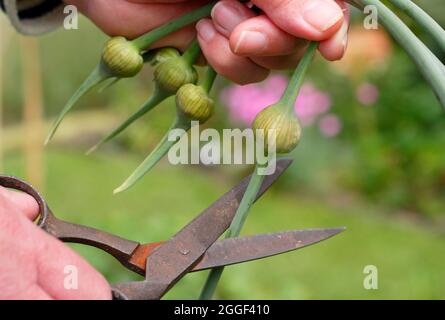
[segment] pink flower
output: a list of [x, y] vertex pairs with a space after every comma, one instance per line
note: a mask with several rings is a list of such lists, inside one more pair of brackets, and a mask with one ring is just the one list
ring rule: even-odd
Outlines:
[[221, 94], [221, 101], [228, 106], [230, 118], [234, 121], [240, 121], [248, 125], [252, 123], [258, 113], [268, 106], [277, 102], [284, 91], [287, 84], [287, 79], [282, 76], [273, 76], [268, 79], [262, 84], [253, 84], [242, 86], [231, 86], [223, 90]]
[[298, 97], [296, 102], [295, 109], [298, 116], [303, 126], [308, 126], [314, 123], [314, 122], [318, 116], [326, 112], [330, 109], [331, 105], [330, 95], [317, 89], [311, 84], [304, 84], [301, 89]]
[[[278, 102], [285, 90], [288, 83], [288, 79], [280, 75], [276, 75], [270, 77], [261, 84], [253, 84], [242, 86], [231, 86], [222, 91], [221, 98], [222, 102], [228, 106], [230, 117], [233, 121], [242, 122], [250, 126], [257, 114], [266, 107]], [[331, 100], [329, 94], [316, 89], [312, 84], [306, 83], [301, 89], [300, 94], [295, 105], [296, 112], [304, 126], [312, 125], [317, 117], [322, 114], [327, 112], [331, 106]]]
[[320, 119], [319, 124], [319, 128], [322, 134], [327, 137], [334, 137], [338, 135], [341, 132], [342, 126], [340, 119], [335, 115], [333, 114], [327, 114]]
[[375, 104], [377, 101], [379, 97], [379, 92], [378, 88], [374, 85], [369, 83], [365, 83], [358, 87], [356, 91], [356, 96], [358, 101], [362, 104], [366, 106], [370, 106]]

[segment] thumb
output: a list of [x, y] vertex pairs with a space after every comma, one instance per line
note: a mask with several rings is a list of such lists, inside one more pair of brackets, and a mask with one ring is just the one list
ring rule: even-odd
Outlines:
[[34, 198], [29, 195], [22, 192], [11, 190], [5, 188], [0, 186], [0, 197], [4, 200], [8, 201], [16, 210], [24, 215], [31, 220], [35, 219], [39, 211], [39, 207], [37, 203]]
[[286, 1], [278, 0], [252, 0], [251, 2], [264, 11], [271, 20], [283, 30], [297, 37], [309, 40], [319, 41], [324, 40], [329, 38], [341, 27], [344, 17], [343, 11], [337, 3], [333, 0], [290, 0]]

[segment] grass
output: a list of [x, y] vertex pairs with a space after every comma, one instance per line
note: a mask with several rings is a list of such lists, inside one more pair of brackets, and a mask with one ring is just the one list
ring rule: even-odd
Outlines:
[[[284, 194], [273, 189], [254, 207], [243, 234], [262, 233], [301, 228], [346, 226], [348, 231], [330, 240], [302, 250], [269, 259], [226, 268], [219, 287], [218, 298], [227, 299], [345, 299], [349, 298], [368, 299], [432, 299], [445, 298], [445, 261], [442, 257], [445, 247], [445, 238], [423, 227], [382, 215], [374, 206], [331, 205], [321, 200], [299, 195], [289, 191]], [[142, 182], [129, 191], [117, 196], [112, 195], [113, 188], [120, 184], [137, 164], [139, 159], [112, 154], [101, 154], [89, 157], [75, 151], [64, 152], [54, 151], [47, 152], [46, 164], [47, 182], [45, 196], [51, 207], [58, 216], [67, 220], [103, 229], [133, 240], [149, 242], [167, 239], [236, 182], [219, 178], [203, 170], [170, 166], [164, 163], [153, 170]], [[123, 281], [140, 278], [127, 271], [106, 254], [85, 246], [73, 245], [77, 250], [112, 282]], [[204, 282], [206, 271], [187, 275], [168, 294], [166, 298], [196, 299]], [[379, 290], [365, 290], [363, 286], [364, 275], [363, 270], [366, 265], [375, 265], [378, 269]], [[6, 164], [8, 174], [23, 176], [21, 155], [9, 155]]]

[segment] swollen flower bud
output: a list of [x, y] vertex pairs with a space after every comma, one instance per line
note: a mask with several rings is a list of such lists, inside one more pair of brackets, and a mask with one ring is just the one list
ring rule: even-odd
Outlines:
[[150, 64], [154, 66], [156, 66], [166, 61], [167, 60], [180, 57], [180, 53], [176, 48], [170, 47], [165, 47], [160, 49], [159, 49], [154, 52], [150, 60]]
[[191, 120], [198, 121], [202, 123], [206, 122], [212, 115], [214, 110], [214, 101], [210, 98], [205, 90], [200, 86], [193, 84], [184, 84], [178, 91], [176, 95], [176, 105], [178, 110], [180, 114]]
[[269, 137], [273, 129], [276, 139], [276, 153], [288, 153], [295, 149], [300, 140], [301, 134], [301, 126], [295, 114], [288, 112], [279, 105], [272, 105], [260, 112], [256, 117], [252, 126], [254, 130], [263, 130], [265, 142], [267, 145]]
[[113, 76], [122, 78], [135, 76], [143, 68], [143, 59], [137, 47], [133, 45], [130, 41], [123, 37], [113, 37], [107, 42], [103, 51], [102, 58], [103, 63], [109, 68], [113, 75]]
[[168, 59], [157, 66], [154, 72], [154, 78], [156, 83], [161, 90], [169, 94], [174, 94], [184, 85], [190, 83], [196, 83], [198, 77], [196, 71], [194, 67], [189, 65], [186, 61], [180, 57], [176, 58]]

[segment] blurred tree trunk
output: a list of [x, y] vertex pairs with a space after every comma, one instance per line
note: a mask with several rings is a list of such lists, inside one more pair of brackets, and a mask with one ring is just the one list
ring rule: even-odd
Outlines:
[[43, 146], [43, 108], [42, 85], [40, 61], [39, 48], [39, 43], [37, 38], [21, 37], [21, 53], [22, 61], [24, 106], [23, 107], [24, 144], [25, 164], [25, 172], [27, 180], [37, 188], [42, 189], [44, 183]]
[[4, 158], [3, 151], [3, 114], [4, 104], [3, 95], [4, 61], [4, 57], [6, 50], [9, 29], [6, 25], [5, 18], [0, 16], [0, 172], [3, 172], [4, 168], [3, 167], [3, 156]]

